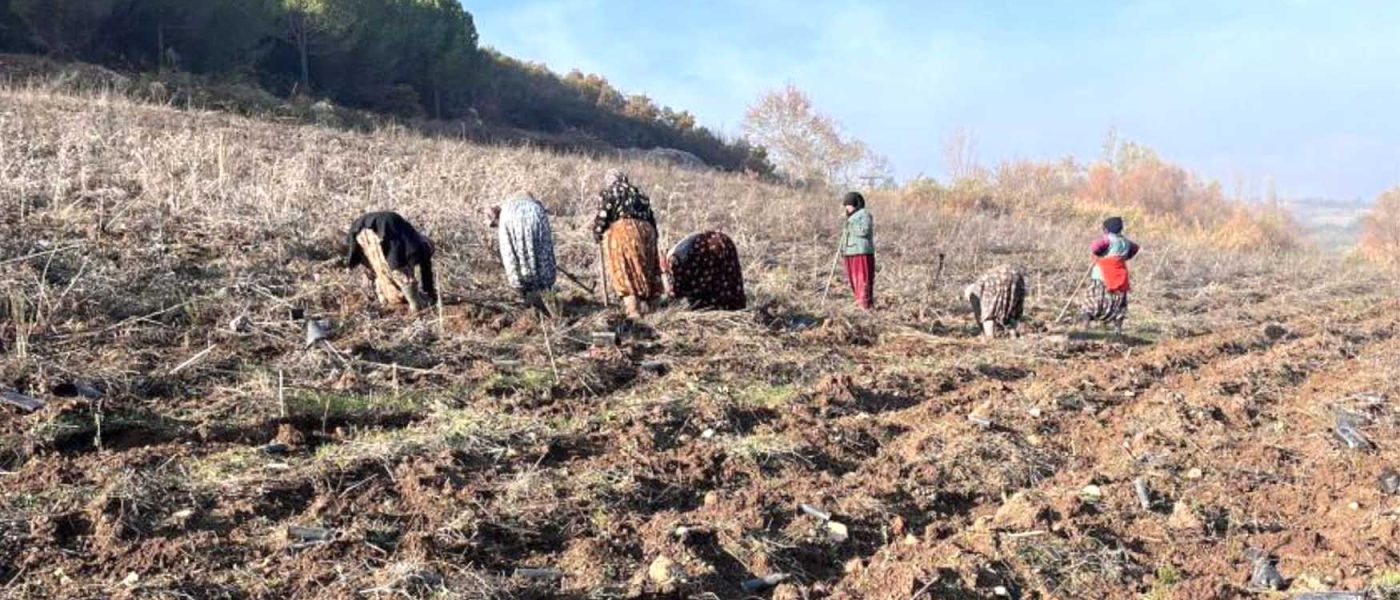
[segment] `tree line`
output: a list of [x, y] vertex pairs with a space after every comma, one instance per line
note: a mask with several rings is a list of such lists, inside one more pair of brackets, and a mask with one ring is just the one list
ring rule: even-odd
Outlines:
[[771, 173], [764, 152], [738, 140], [728, 140], [696, 124], [693, 115], [657, 105], [645, 96], [623, 94], [599, 76], [574, 73], [564, 76], [480, 47], [474, 20], [457, 0], [0, 0], [0, 51], [40, 53], [140, 72], [180, 71], [252, 83], [281, 96], [325, 97], [343, 105], [412, 118], [455, 119], [478, 117], [490, 124], [598, 140], [616, 147], [668, 147], [688, 151], [715, 167]]
[[487, 48], [482, 53], [481, 76], [475, 105], [484, 120], [542, 132], [590, 136], [616, 147], [662, 147], [679, 149], [692, 153], [710, 165], [731, 171], [749, 172], [765, 176], [774, 174], [766, 150], [741, 138], [727, 139], [698, 124], [693, 114], [658, 105], [646, 95], [622, 93], [602, 76], [573, 71], [562, 77], [540, 64], [521, 61]]

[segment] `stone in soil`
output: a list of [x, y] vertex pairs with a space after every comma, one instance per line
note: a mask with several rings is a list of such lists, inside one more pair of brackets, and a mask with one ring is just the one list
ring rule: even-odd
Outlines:
[[1168, 526], [1172, 529], [1180, 531], [1200, 531], [1203, 527], [1203, 523], [1199, 517], [1191, 507], [1184, 502], [1175, 502], [1172, 512], [1167, 521]]
[[665, 556], [658, 556], [650, 565], [648, 569], [648, 577], [654, 583], [660, 586], [664, 586], [670, 583], [676, 579], [676, 566], [675, 562]]

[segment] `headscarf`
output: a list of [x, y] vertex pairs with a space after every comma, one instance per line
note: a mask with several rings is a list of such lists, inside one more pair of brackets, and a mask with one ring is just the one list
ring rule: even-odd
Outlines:
[[859, 192], [849, 192], [843, 197], [842, 206], [850, 206], [858, 210], [865, 208], [865, 199]]
[[606, 187], [613, 187], [620, 183], [623, 184], [629, 184], [630, 182], [628, 175], [626, 172], [620, 169], [613, 168], [608, 170], [605, 175]]
[[617, 169], [608, 170], [607, 176], [610, 182], [600, 193], [601, 206], [594, 222], [593, 230], [595, 241], [601, 242], [608, 228], [616, 221], [624, 218], [641, 220], [656, 228], [656, 222], [648, 198], [635, 186], [631, 184], [626, 173]]
[[1114, 216], [1107, 219], [1103, 222], [1103, 228], [1105, 232], [1116, 235], [1121, 234], [1124, 226], [1123, 218]]

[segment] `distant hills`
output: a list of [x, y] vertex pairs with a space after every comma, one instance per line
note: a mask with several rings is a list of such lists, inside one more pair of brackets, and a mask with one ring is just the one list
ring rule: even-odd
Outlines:
[[1328, 252], [1341, 253], [1354, 249], [1358, 241], [1361, 229], [1361, 220], [1371, 207], [1371, 202], [1364, 200], [1343, 200], [1324, 198], [1305, 198], [1285, 202], [1285, 206], [1306, 230], [1308, 238], [1320, 248]]

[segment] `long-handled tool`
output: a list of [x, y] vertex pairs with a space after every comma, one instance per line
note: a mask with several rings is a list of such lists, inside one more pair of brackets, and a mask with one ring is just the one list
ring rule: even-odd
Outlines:
[[831, 267], [822, 298], [824, 304], [828, 299], [834, 277], [841, 257], [841, 253], [846, 244], [847, 238], [847, 233], [844, 229], [843, 224], [843, 234], [836, 250]]
[[1081, 278], [1074, 290], [1068, 298], [1064, 306], [1055, 320], [1055, 324], [1061, 322], [1065, 314], [1069, 309], [1075, 299], [1079, 294], [1079, 292], [1090, 277], [1093, 271], [1092, 266]]
[[602, 302], [605, 307], [610, 307], [610, 299], [609, 288], [607, 278], [606, 265], [604, 249], [603, 245], [599, 243], [598, 247], [599, 261], [599, 271], [600, 291], [602, 295]]
[[946, 254], [940, 251], [937, 255], [938, 262], [931, 286], [931, 292], [935, 294], [938, 290], [944, 270]]
[[949, 233], [938, 247], [940, 250], [937, 254], [938, 264], [933, 278], [930, 284], [925, 301], [920, 311], [920, 319], [925, 318], [926, 313], [931, 309], [940, 289], [945, 268], [946, 253], [942, 250], [952, 246], [958, 239], [958, 235], [967, 219], [958, 219]]
[[945, 253], [940, 251], [937, 255], [937, 266], [931, 281], [923, 304], [920, 308], [919, 316], [920, 320], [924, 319], [938, 291], [944, 270], [945, 262]]
[[587, 285], [577, 277], [560, 267], [556, 266], [558, 273], [564, 276], [565, 279], [581, 289], [591, 295], [597, 292], [596, 287]]

